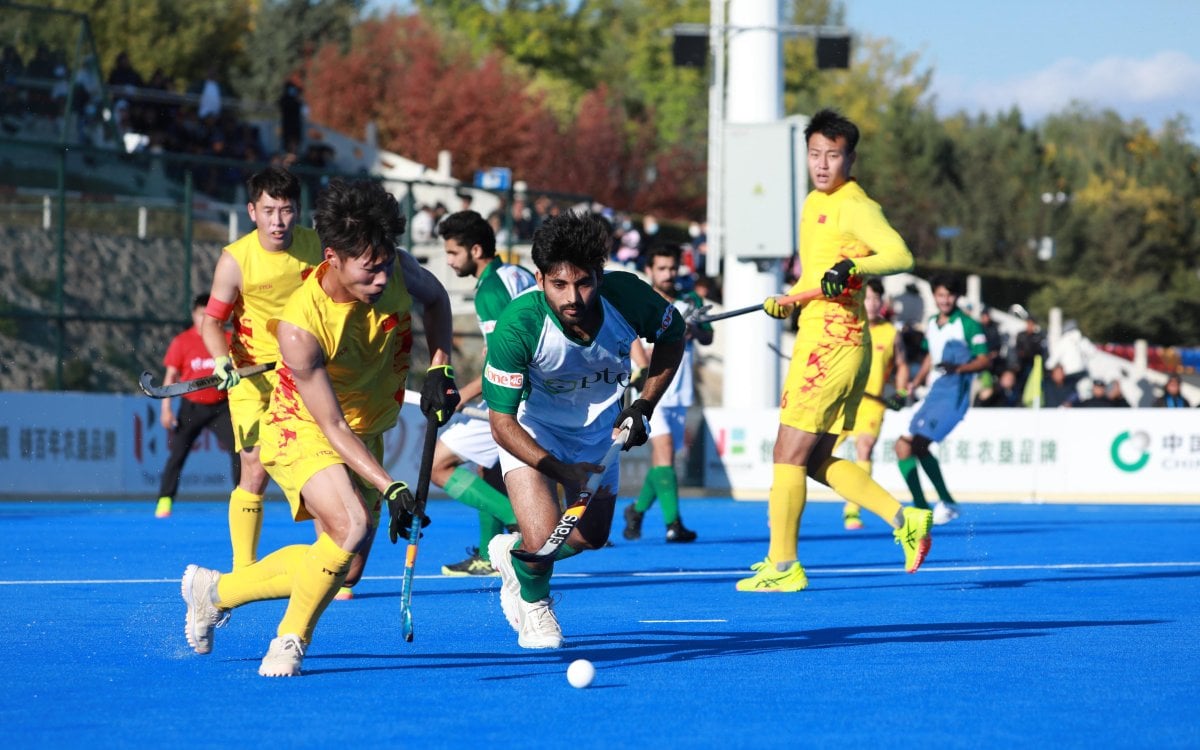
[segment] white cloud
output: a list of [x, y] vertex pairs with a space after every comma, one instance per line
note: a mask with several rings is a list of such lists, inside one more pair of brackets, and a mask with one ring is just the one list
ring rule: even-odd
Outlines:
[[1018, 78], [988, 81], [971, 80], [960, 76], [937, 77], [934, 84], [940, 110], [944, 112], [960, 111], [995, 113], [1016, 105], [1027, 119], [1032, 121], [1061, 110], [1076, 99], [1099, 109], [1113, 109], [1125, 117], [1138, 117], [1155, 126], [1166, 118], [1182, 112], [1190, 117], [1194, 128], [1200, 126], [1200, 62], [1183, 52], [1165, 51], [1144, 59], [1110, 57], [1088, 63], [1075, 59], [1062, 59], [1043, 69]]

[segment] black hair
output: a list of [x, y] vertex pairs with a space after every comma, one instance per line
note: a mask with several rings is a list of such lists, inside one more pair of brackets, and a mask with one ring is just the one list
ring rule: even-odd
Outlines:
[[464, 210], [447, 215], [438, 225], [438, 235], [444, 239], [451, 239], [468, 249], [475, 245], [480, 245], [484, 259], [495, 256], [496, 246], [495, 233], [491, 226], [478, 212], [471, 210]]
[[299, 205], [301, 194], [301, 186], [297, 176], [279, 166], [271, 166], [252, 175], [247, 182], [247, 193], [249, 202], [254, 203], [264, 194], [277, 199], [287, 199]]
[[963, 289], [961, 279], [955, 275], [951, 274], [937, 274], [929, 280], [931, 290], [935, 290], [939, 287], [944, 287], [952, 294], [957, 297], [963, 295]]
[[199, 307], [207, 307], [210, 297], [209, 293], [203, 293], [197, 295], [193, 298], [192, 305], [193, 310]]
[[397, 238], [405, 231], [406, 220], [396, 199], [377, 182], [363, 179], [349, 182], [341, 178], [334, 178], [319, 196], [314, 213], [314, 222], [323, 247], [330, 248], [342, 259], [358, 258], [369, 251], [373, 258], [386, 259], [395, 254]]
[[865, 285], [882, 298], [884, 295], [884, 290], [882, 282], [878, 277], [873, 277], [866, 280]]
[[599, 217], [590, 213], [568, 211], [546, 220], [534, 233], [531, 255], [535, 265], [542, 274], [547, 274], [564, 264], [571, 264], [583, 270], [601, 274], [609, 254], [611, 236], [604, 221]]
[[649, 249], [647, 259], [647, 265], [650, 265], [655, 257], [669, 257], [678, 263], [682, 257], [682, 249], [680, 245], [672, 243], [656, 243]]
[[850, 120], [833, 109], [825, 108], [813, 115], [804, 131], [806, 145], [813, 134], [817, 133], [831, 140], [836, 140], [840, 137], [845, 138], [847, 154], [854, 153], [860, 136], [858, 127]]

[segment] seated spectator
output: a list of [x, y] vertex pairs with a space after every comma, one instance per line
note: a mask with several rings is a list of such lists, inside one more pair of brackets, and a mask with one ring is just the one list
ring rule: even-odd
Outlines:
[[1181, 380], [1180, 376], [1176, 374], [1172, 374], [1168, 378], [1162, 395], [1156, 399], [1153, 405], [1154, 407], [1177, 408], [1189, 408], [1192, 406], [1181, 394]]
[[1109, 401], [1109, 406], [1116, 407], [1129, 408], [1130, 404], [1124, 396], [1121, 387], [1120, 380], [1114, 380], [1109, 386], [1106, 395]]
[[1112, 406], [1107, 395], [1107, 384], [1101, 380], [1097, 379], [1092, 382], [1091, 396], [1078, 404], [1078, 408], [1106, 408]]
[[1068, 382], [1063, 365], [1056, 365], [1050, 369], [1049, 377], [1043, 380], [1042, 406], [1046, 408], [1070, 407], [1078, 402], [1078, 396], [1074, 383]]
[[996, 382], [992, 387], [981, 390], [975, 401], [975, 406], [986, 407], [1021, 407], [1021, 392], [1016, 388], [1017, 376], [1015, 371], [1011, 369], [1005, 369], [1000, 374]]

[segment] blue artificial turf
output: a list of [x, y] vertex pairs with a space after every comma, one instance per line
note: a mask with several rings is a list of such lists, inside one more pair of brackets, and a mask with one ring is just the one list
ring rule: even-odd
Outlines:
[[[810, 589], [796, 594], [739, 594], [732, 584], [767, 552], [766, 504], [707, 499], [683, 501], [684, 519], [701, 534], [693, 545], [665, 544], [657, 509], [648, 512], [642, 540], [626, 543], [614, 529], [615, 546], [559, 563], [554, 588], [568, 647], [558, 651], [523, 651], [499, 611], [497, 579], [442, 578], [440, 564], [459, 561], [476, 536], [476, 511], [445, 501], [430, 506], [434, 522], [422, 543], [414, 595], [415, 641], [403, 643], [397, 615], [404, 546], [391, 547], [382, 532], [355, 600], [330, 604], [297, 679], [264, 679], [255, 672], [284, 608], [283, 600], [246, 605], [216, 635], [214, 653], [197, 657], [184, 642], [179, 577], [188, 562], [226, 568], [229, 557], [224, 504], [181, 501], [170, 519], [156, 520], [151, 503], [0, 503], [0, 671], [5, 677], [0, 724], [11, 747], [328, 747], [332, 746], [475, 747], [543, 742], [572, 747], [984, 747], [1200, 747], [1200, 652], [1195, 634], [1200, 623], [1200, 506], [968, 504], [961, 520], [936, 529], [932, 553], [920, 573], [907, 575], [888, 528], [871, 516], [862, 532], [843, 532], [837, 504], [810, 503], [801, 532], [801, 558], [810, 575]], [[288, 543], [312, 541], [312, 526], [291, 523], [283, 502], [268, 503], [260, 555]], [[565, 680], [566, 665], [577, 657], [593, 660], [597, 673], [591, 688], [575, 690]]]

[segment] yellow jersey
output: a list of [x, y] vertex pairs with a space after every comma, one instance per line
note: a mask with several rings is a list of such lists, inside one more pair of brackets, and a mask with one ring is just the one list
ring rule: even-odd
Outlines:
[[[843, 258], [853, 259], [858, 273], [865, 275], [885, 275], [907, 271], [913, 267], [913, 258], [903, 239], [888, 223], [878, 203], [869, 198], [857, 182], [852, 179], [830, 194], [815, 190], [807, 196], [802, 210], [799, 243], [799, 250], [802, 269], [801, 276], [788, 294], [819, 288], [823, 274]], [[861, 346], [865, 313], [863, 302], [865, 291], [859, 289], [834, 299], [819, 298], [805, 305], [799, 319], [798, 340], [816, 341], [832, 346]]]
[[241, 293], [233, 308], [233, 332], [231, 351], [234, 363], [239, 367], [278, 360], [278, 345], [273, 333], [268, 330], [268, 323], [323, 258], [323, 249], [316, 231], [310, 228], [295, 227], [291, 247], [284, 251], [274, 252], [263, 249], [256, 232], [251, 232], [224, 248], [238, 264], [242, 277]]
[[[325, 367], [347, 422], [355, 433], [366, 438], [382, 433], [395, 425], [404, 396], [413, 340], [411, 311], [414, 302], [399, 271], [392, 276], [381, 298], [373, 306], [357, 301], [342, 303], [333, 301], [321, 286], [321, 280], [329, 270], [329, 263], [322, 263], [289, 300], [281, 312], [270, 321], [269, 330], [274, 334], [280, 321], [285, 321], [311, 334], [316, 338], [325, 358]], [[277, 368], [278, 382], [272, 395], [268, 420], [277, 423], [293, 419], [316, 423], [304, 404], [288, 367]]]
[[895, 360], [895, 344], [898, 332], [893, 324], [885, 320], [869, 324], [869, 333], [872, 346], [870, 368], [864, 392], [870, 396], [881, 397], [885, 386], [892, 373]]

